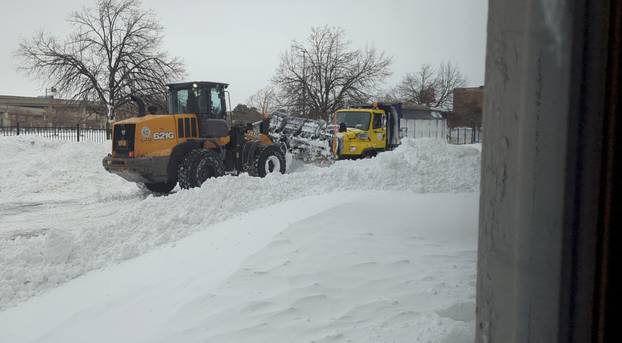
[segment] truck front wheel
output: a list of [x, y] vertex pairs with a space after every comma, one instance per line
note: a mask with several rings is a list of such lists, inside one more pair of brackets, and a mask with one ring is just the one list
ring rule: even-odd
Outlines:
[[375, 157], [377, 154], [378, 153], [374, 150], [366, 150], [361, 154], [360, 158], [367, 159]]

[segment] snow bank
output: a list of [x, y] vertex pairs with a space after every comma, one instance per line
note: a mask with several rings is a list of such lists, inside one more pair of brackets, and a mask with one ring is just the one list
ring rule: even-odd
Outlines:
[[[410, 342], [464, 343], [473, 341], [477, 218], [477, 194], [417, 194], [409, 192], [347, 191], [290, 200], [211, 226], [173, 244], [160, 247], [137, 258], [106, 269], [90, 273], [8, 310], [0, 313], [0, 341], [14, 342], [265, 342]], [[378, 201], [372, 211], [360, 211], [369, 207], [369, 198]]]
[[0, 169], [2, 173], [0, 180], [0, 207], [3, 203], [12, 202], [18, 202], [28, 204], [44, 202], [91, 202], [95, 200], [103, 200], [131, 195], [136, 193], [136, 187], [109, 173], [104, 170], [101, 163], [102, 158], [110, 152], [110, 144], [80, 143], [75, 142], [55, 141], [35, 136], [20, 136], [18, 137], [0, 137]]
[[340, 161], [327, 168], [306, 166], [291, 174], [271, 176], [261, 179], [244, 175], [237, 177], [228, 176], [209, 180], [200, 188], [159, 197], [145, 196], [132, 184], [105, 172], [101, 166], [101, 159], [108, 151], [108, 145], [54, 142], [28, 138], [2, 138], [0, 142], [1, 167], [5, 174], [0, 184], [0, 212], [3, 218], [0, 228], [0, 264], [3, 268], [0, 278], [0, 308], [13, 305], [51, 287], [55, 287], [88, 271], [143, 254], [155, 246], [178, 240], [210, 225], [256, 209], [310, 195], [353, 190], [395, 190], [417, 192], [473, 192], [479, 189], [479, 153], [476, 149], [450, 145], [434, 139], [408, 140], [395, 151], [380, 154], [374, 159], [358, 161]]

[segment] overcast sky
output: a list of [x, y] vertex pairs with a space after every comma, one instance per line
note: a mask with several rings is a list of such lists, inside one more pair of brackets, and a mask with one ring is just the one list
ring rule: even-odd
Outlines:
[[[187, 67], [187, 79], [229, 82], [233, 105], [246, 101], [249, 96], [268, 83], [278, 65], [280, 56], [289, 46], [292, 40], [304, 41], [312, 26], [330, 25], [343, 27], [353, 47], [373, 46], [393, 56], [392, 75], [386, 82], [387, 88], [396, 84], [406, 73], [415, 71], [424, 63], [436, 65], [445, 59], [456, 63], [466, 76], [468, 85], [477, 86], [483, 84], [486, 31], [487, 0], [280, 0], [143, 0], [143, 7], [154, 9], [165, 28], [164, 48], [171, 54], [182, 58]], [[71, 11], [96, 2], [93, 0], [0, 0], [0, 94], [33, 96], [45, 94], [40, 82], [15, 71], [19, 61], [13, 56], [21, 39], [29, 37], [36, 31], [42, 29], [61, 37], [71, 29], [65, 21]]]

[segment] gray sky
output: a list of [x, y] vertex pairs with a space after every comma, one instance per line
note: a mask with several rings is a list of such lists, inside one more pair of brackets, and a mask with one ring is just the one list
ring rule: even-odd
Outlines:
[[[293, 0], [230, 0], [226, 1], [204, 0], [143, 0], [143, 7], [155, 10], [165, 28], [164, 48], [171, 54], [182, 58], [187, 67], [187, 79], [229, 82], [232, 104], [246, 101], [249, 96], [267, 84], [278, 65], [280, 55], [287, 49], [293, 39], [301, 41], [308, 35], [312, 26], [330, 25], [343, 27], [353, 47], [373, 46], [393, 56], [392, 75], [386, 82], [387, 88], [396, 84], [406, 73], [416, 71], [421, 64], [428, 63], [435, 65], [444, 60], [449, 60], [457, 64], [467, 78], [468, 85], [483, 85], [486, 29], [487, 0], [315, 0], [311, 1]], [[36, 0], [0, 0], [0, 94], [31, 96], [41, 95], [45, 92], [40, 82], [16, 71], [18, 60], [13, 56], [21, 39], [29, 37], [40, 28], [61, 37], [71, 29], [65, 20], [72, 10], [93, 4], [95, 0], [58, 0], [54, 1]]]

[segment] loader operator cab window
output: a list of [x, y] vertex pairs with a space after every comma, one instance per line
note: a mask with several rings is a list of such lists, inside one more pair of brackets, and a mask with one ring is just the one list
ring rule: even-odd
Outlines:
[[184, 113], [188, 113], [187, 102], [188, 104], [188, 90], [180, 90], [173, 94], [175, 95], [171, 98], [172, 105], [172, 109], [173, 108], [171, 112], [178, 114]]
[[172, 89], [169, 94], [170, 113], [175, 114], [195, 114], [215, 119], [224, 119], [225, 115], [224, 96], [224, 91], [222, 87], [206, 86], [193, 87], [177, 89]]
[[222, 115], [223, 110], [222, 101], [221, 102], [222, 96], [221, 91], [215, 88], [211, 88], [211, 113], [215, 116], [220, 118]]

